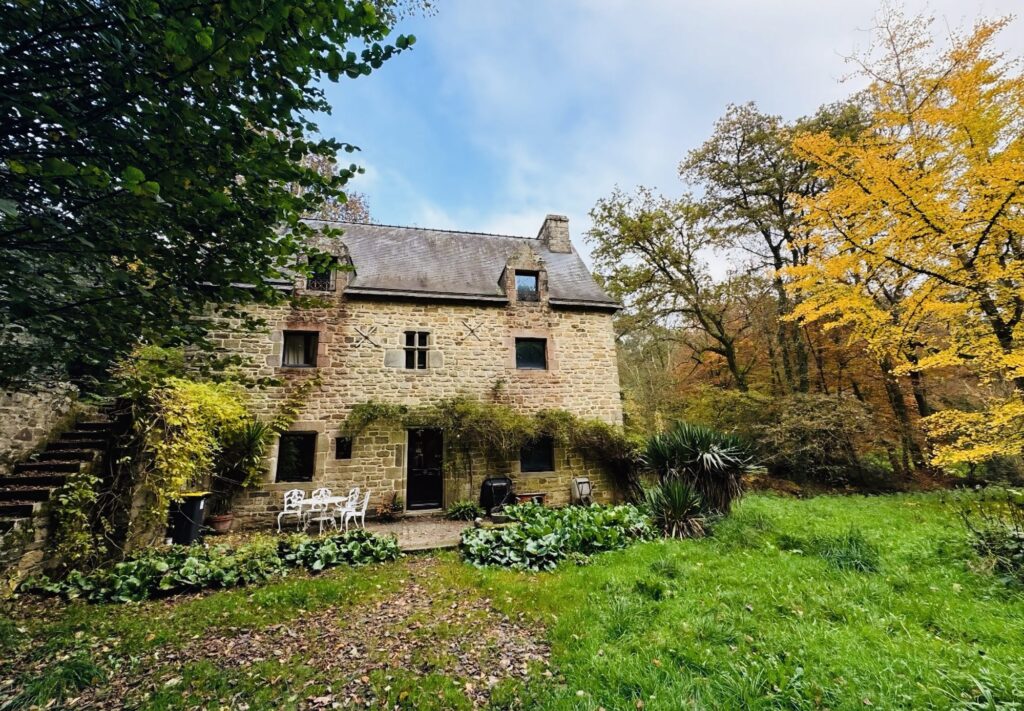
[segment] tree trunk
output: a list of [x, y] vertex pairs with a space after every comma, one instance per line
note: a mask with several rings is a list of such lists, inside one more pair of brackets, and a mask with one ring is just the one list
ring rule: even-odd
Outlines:
[[921, 449], [917, 442], [901, 387], [896, 377], [892, 375], [892, 365], [887, 357], [880, 364], [886, 396], [896, 420], [903, 452], [904, 465], [908, 472], [914, 469], [923, 469], [925, 465], [924, 457]]

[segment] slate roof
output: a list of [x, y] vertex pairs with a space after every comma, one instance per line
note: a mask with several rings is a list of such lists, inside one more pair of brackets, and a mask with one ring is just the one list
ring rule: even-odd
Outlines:
[[383, 225], [351, 223], [328, 223], [344, 231], [341, 240], [348, 249], [355, 271], [345, 291], [345, 295], [469, 300], [487, 302], [506, 303], [508, 298], [498, 282], [509, 258], [526, 245], [541, 259], [548, 276], [549, 301], [552, 305], [615, 309], [620, 306], [600, 288], [577, 253], [552, 253], [541, 240], [535, 238]]

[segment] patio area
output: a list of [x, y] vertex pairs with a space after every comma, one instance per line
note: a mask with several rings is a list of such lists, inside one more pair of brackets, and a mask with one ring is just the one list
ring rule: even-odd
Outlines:
[[367, 521], [365, 526], [368, 531], [384, 535], [396, 535], [402, 552], [409, 552], [456, 547], [459, 543], [461, 531], [474, 525], [469, 521], [452, 521], [436, 516], [421, 516], [408, 516], [395, 521], [386, 522], [378, 521]]

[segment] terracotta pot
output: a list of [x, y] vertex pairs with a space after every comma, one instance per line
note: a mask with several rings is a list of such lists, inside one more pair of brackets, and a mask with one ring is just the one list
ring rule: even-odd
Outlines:
[[227, 514], [214, 515], [207, 518], [206, 522], [215, 534], [225, 534], [229, 532], [233, 523], [234, 518], [232, 513], [225, 513]]

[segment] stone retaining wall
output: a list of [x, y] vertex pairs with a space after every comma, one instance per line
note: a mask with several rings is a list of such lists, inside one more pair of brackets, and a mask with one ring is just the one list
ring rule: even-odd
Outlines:
[[68, 420], [73, 413], [77, 391], [71, 385], [60, 385], [31, 391], [0, 393], [0, 474], [9, 473], [13, 464], [21, 460], [44, 444], [55, 430]]

